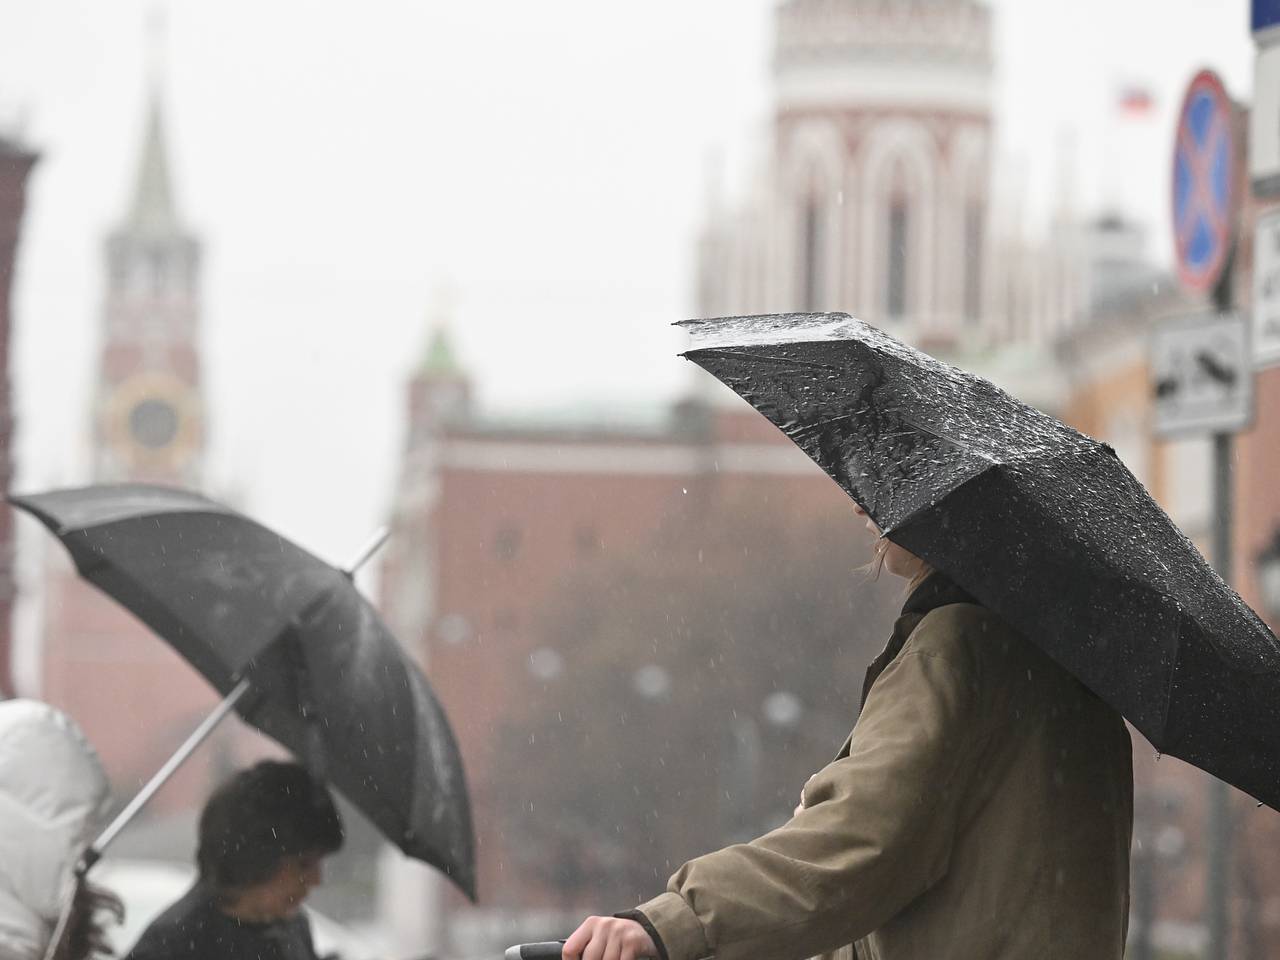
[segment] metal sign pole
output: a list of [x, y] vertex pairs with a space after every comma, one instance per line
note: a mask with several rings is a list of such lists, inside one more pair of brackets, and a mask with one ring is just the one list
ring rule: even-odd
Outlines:
[[[1171, 208], [1178, 274], [1184, 288], [1194, 294], [1210, 294], [1222, 330], [1233, 305], [1232, 274], [1240, 209], [1237, 161], [1243, 143], [1238, 126], [1238, 113], [1219, 77], [1210, 70], [1195, 74], [1186, 91], [1175, 138]], [[1163, 378], [1164, 393], [1157, 389], [1157, 414], [1163, 397], [1167, 424], [1181, 424], [1214, 434], [1214, 495], [1213, 562], [1225, 583], [1232, 581], [1232, 433], [1246, 427], [1252, 415], [1252, 359], [1249, 355], [1247, 334], [1242, 324], [1226, 339], [1208, 338], [1196, 344], [1192, 333], [1182, 351], [1166, 334], [1165, 343], [1170, 373]], [[1212, 777], [1208, 786], [1208, 850], [1206, 904], [1209, 960], [1226, 960], [1230, 929], [1229, 903], [1231, 830], [1228, 787]], [[1180, 356], [1194, 356], [1196, 376], [1185, 375], [1189, 365], [1176, 359]], [[1259, 28], [1259, 3], [1255, 1], [1254, 30]]]
[[[1209, 785], [1208, 846], [1208, 902], [1207, 906], [1209, 933], [1207, 957], [1211, 960], [1224, 960], [1228, 956], [1230, 863], [1231, 823], [1228, 785], [1217, 778], [1212, 778]], [[1214, 565], [1222, 579], [1230, 584], [1232, 579], [1233, 469], [1232, 461], [1233, 435], [1224, 431], [1214, 434], [1214, 512], [1213, 541]]]

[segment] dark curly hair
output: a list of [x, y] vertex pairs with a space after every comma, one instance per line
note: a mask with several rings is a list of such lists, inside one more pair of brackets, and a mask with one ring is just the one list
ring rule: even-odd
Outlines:
[[314, 853], [330, 854], [341, 848], [345, 836], [340, 817], [328, 789], [299, 764], [265, 760], [236, 774], [213, 793], [201, 813], [198, 832], [197, 864], [201, 879], [219, 893], [232, 893], [271, 879], [286, 856]]
[[106, 918], [110, 917], [117, 925], [124, 919], [124, 908], [119, 898], [111, 892], [80, 880], [76, 886], [65, 931], [54, 953], [53, 960], [87, 960], [102, 956], [111, 956], [114, 952], [108, 943]]

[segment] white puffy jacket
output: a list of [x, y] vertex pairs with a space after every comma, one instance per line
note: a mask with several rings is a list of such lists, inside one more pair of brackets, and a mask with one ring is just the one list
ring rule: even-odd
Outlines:
[[0, 701], [0, 960], [40, 960], [62, 904], [72, 890], [74, 865], [109, 805], [109, 788], [95, 751], [71, 719], [43, 703], [26, 700]]

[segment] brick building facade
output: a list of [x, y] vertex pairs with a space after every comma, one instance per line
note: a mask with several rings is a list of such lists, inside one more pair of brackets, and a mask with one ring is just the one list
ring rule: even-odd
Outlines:
[[[14, 473], [13, 446], [15, 429], [10, 366], [10, 348], [13, 332], [12, 303], [14, 274], [26, 198], [28, 178], [37, 160], [37, 154], [23, 144], [0, 135], [0, 488], [9, 490]], [[7, 505], [0, 512], [0, 697], [14, 694], [11, 670], [11, 627], [14, 593], [13, 557], [14, 551], [13, 514]]]

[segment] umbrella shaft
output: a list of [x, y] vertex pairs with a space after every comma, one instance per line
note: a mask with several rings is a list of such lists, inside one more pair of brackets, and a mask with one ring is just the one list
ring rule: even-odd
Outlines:
[[249, 690], [248, 680], [242, 680], [201, 723], [145, 786], [98, 837], [85, 855], [82, 871], [87, 871], [119, 833], [164, 784], [190, 755], [213, 731]]
[[390, 535], [390, 530], [386, 526], [377, 530], [362, 548], [352, 563], [347, 567], [345, 571], [349, 577], [354, 577], [355, 574], [363, 565], [386, 542]]
[[[1208, 957], [1225, 958], [1229, 953], [1230, 921], [1229, 906], [1233, 895], [1231, 872], [1231, 827], [1229, 787], [1219, 779], [1208, 781], [1209, 803], [1207, 838], [1208, 846], [1208, 891], [1206, 909], [1209, 930]], [[1234, 519], [1232, 454], [1233, 441], [1230, 433], [1219, 433], [1214, 436], [1214, 499], [1213, 564], [1224, 581], [1230, 585], [1233, 578], [1232, 548]]]

